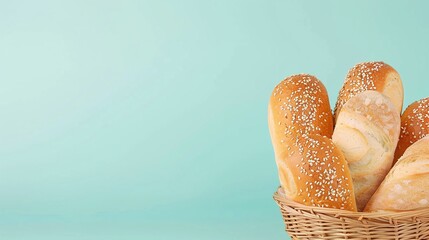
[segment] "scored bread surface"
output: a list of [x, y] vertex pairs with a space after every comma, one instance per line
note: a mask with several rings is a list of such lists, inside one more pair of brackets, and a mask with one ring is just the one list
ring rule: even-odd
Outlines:
[[391, 170], [370, 200], [365, 208], [365, 211], [399, 211], [414, 210], [429, 207], [429, 135], [412, 144]]
[[352, 176], [357, 205], [359, 211], [363, 209], [368, 201], [388, 172], [392, 165], [394, 153], [399, 136], [400, 124], [400, 119], [399, 115], [391, 101], [384, 95], [376, 91], [365, 91], [351, 98], [342, 108], [338, 116], [332, 139], [335, 144], [340, 148], [344, 155], [350, 169]]

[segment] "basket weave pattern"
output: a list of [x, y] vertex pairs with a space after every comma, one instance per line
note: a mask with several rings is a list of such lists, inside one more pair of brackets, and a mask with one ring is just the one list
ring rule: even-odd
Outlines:
[[306, 206], [287, 199], [278, 191], [272, 196], [280, 208], [288, 234], [294, 239], [304, 240], [323, 239], [378, 239], [385, 240], [414, 239], [429, 240], [429, 209], [425, 209], [401, 212], [388, 213], [386, 212], [381, 213], [353, 212], [344, 210]]

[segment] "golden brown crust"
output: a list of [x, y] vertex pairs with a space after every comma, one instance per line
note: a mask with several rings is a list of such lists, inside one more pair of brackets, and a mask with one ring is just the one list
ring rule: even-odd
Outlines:
[[415, 142], [421, 139], [429, 134], [429, 97], [414, 102], [408, 106], [404, 112], [401, 117], [401, 128], [399, 140], [395, 153], [394, 162], [395, 162], [403, 155], [407, 148]]
[[341, 89], [339, 92], [334, 112], [335, 119], [337, 118], [340, 111], [344, 104], [352, 97], [366, 90], [375, 90], [386, 95], [393, 103], [400, 114], [402, 110], [403, 98], [403, 91], [402, 82], [399, 75], [395, 69], [389, 65], [383, 62], [363, 62], [365, 63], [360, 63], [351, 68], [348, 73]]
[[297, 137], [305, 134], [319, 134], [323, 136], [331, 137], [333, 130], [333, 120], [327, 92], [325, 87], [316, 77], [306, 74], [299, 74], [288, 77], [276, 86], [271, 96], [269, 106], [269, 120], [270, 130], [273, 141], [274, 148], [278, 149], [277, 145], [286, 141], [290, 145], [297, 140]]
[[356, 211], [356, 205], [351, 176], [343, 155], [330, 139], [324, 136], [316, 135], [304, 136], [298, 140], [298, 144], [292, 148], [294, 150], [288, 155], [287, 150], [281, 158], [284, 165], [280, 163], [279, 170], [280, 180], [283, 186], [287, 188], [292, 185], [293, 189], [292, 193], [286, 195], [295, 201], [310, 206], [344, 209]]
[[333, 127], [333, 118], [326, 89], [318, 79], [308, 74], [299, 74], [287, 78], [278, 85], [274, 90], [271, 97], [269, 107], [269, 126], [281, 183], [286, 195], [293, 200], [307, 205], [346, 209], [356, 211], [356, 207], [350, 173], [344, 157], [328, 137], [332, 137]]

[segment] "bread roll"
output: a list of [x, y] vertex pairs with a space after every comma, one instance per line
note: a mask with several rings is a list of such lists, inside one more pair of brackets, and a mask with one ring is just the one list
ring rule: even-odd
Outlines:
[[409, 105], [404, 112], [401, 117], [401, 128], [399, 140], [395, 153], [395, 158], [394, 162], [402, 156], [405, 151], [410, 145], [429, 134], [429, 98], [424, 98]]
[[333, 130], [333, 117], [331, 111], [328, 95], [325, 87], [316, 77], [306, 74], [299, 74], [288, 77], [276, 86], [271, 96], [268, 109], [269, 127], [275, 151], [282, 148], [279, 144], [284, 142], [291, 146], [297, 139], [297, 137], [306, 134], [319, 134], [323, 136], [331, 137]]
[[349, 70], [343, 85], [339, 93], [334, 112], [335, 119], [337, 119], [343, 105], [352, 97], [366, 90], [375, 90], [387, 96], [391, 100], [399, 114], [401, 113], [402, 109], [404, 93], [401, 79], [397, 71], [389, 65], [382, 62], [366, 62], [362, 63], [359, 63]]
[[389, 211], [399, 211], [412, 210], [429, 207], [429, 135], [412, 144], [391, 170], [370, 200], [365, 208], [365, 211], [376, 211], [380, 210]]
[[350, 173], [342, 153], [335, 147], [330, 139], [333, 131], [333, 118], [326, 89], [320, 81], [312, 75], [301, 74], [288, 77], [275, 88], [270, 99], [268, 114], [270, 133], [275, 153], [276, 162], [278, 167], [281, 185], [288, 198], [306, 205], [346, 209], [355, 211], [356, 207]]
[[317, 135], [305, 135], [298, 139], [297, 145], [291, 147], [291, 152], [285, 151], [277, 157], [277, 161], [280, 181], [287, 197], [297, 202], [311, 206], [344, 209], [352, 211], [356, 211], [356, 205], [351, 175], [343, 155], [339, 149], [333, 144], [332, 140], [325, 136]]
[[389, 99], [382, 94], [376, 91], [365, 91], [351, 98], [342, 108], [338, 116], [332, 139], [335, 144], [341, 149], [348, 163], [352, 176], [357, 205], [359, 211], [363, 210], [367, 202], [384, 178], [390, 169], [392, 165], [395, 150], [399, 135], [400, 127], [400, 117], [398, 111]]

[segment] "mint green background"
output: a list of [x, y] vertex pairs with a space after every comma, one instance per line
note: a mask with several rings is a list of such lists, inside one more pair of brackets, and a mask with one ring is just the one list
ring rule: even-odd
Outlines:
[[266, 119], [268, 99], [274, 86], [287, 75], [304, 72], [316, 75], [324, 82], [330, 94], [332, 106], [348, 69], [359, 61], [383, 60], [395, 67], [402, 75], [405, 89], [405, 104], [429, 95], [427, 72], [429, 51], [428, 3], [421, 1], [233, 1], [0, 1], [0, 239], [287, 239], [279, 212], [271, 197], [278, 183]]

